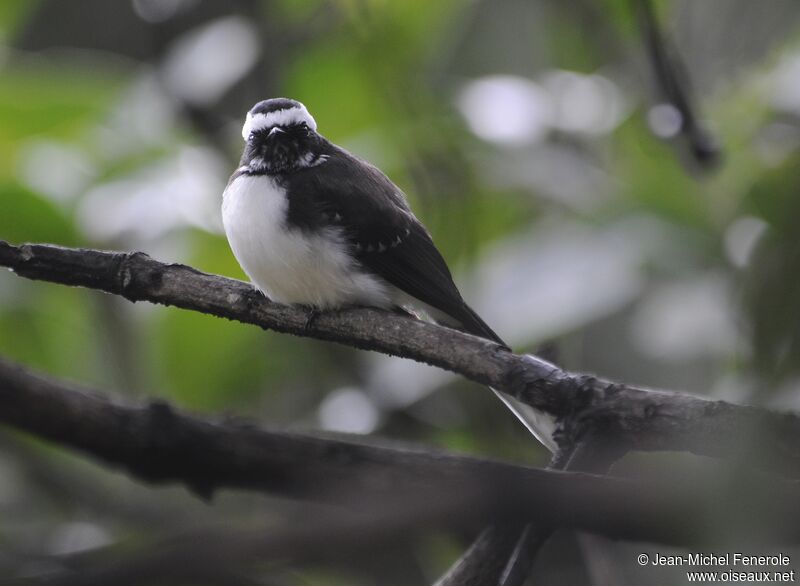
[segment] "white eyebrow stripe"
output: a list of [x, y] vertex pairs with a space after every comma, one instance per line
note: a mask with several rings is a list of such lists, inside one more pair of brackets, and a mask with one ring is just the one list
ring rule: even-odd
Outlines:
[[252, 132], [267, 128], [274, 126], [283, 126], [305, 122], [311, 130], [316, 130], [317, 126], [314, 119], [302, 103], [301, 105], [268, 113], [259, 113], [253, 114], [248, 112], [242, 131], [243, 139], [246, 141]]

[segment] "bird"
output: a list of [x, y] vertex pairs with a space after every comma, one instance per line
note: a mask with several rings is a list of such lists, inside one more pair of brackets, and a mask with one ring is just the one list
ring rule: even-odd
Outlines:
[[[423, 311], [439, 324], [452, 327], [508, 347], [499, 335], [465, 302], [443, 257], [425, 226], [413, 213], [403, 192], [381, 170], [326, 139], [317, 130], [317, 122], [303, 103], [290, 98], [272, 98], [258, 102], [248, 111], [241, 131], [245, 144], [241, 159], [222, 195], [222, 216], [224, 229], [234, 256], [255, 287], [274, 302], [308, 307], [311, 319], [319, 312], [353, 306], [365, 306], [392, 310], [409, 306]], [[545, 446], [554, 451], [552, 420], [510, 396], [492, 389], [500, 397]]]

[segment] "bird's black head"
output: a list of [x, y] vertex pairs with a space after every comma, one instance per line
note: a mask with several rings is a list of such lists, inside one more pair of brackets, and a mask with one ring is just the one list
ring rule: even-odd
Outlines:
[[289, 173], [320, 164], [326, 158], [321, 154], [322, 139], [316, 132], [316, 122], [302, 103], [288, 98], [275, 98], [258, 102], [248, 113], [242, 131], [242, 135], [246, 144], [240, 165], [249, 167], [251, 173], [263, 173], [273, 175]]

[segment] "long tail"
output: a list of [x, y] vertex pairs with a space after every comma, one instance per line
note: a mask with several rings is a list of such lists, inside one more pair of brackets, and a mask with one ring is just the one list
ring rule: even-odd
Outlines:
[[[507, 394], [490, 387], [498, 397], [539, 441], [554, 454], [558, 448], [554, 438], [554, 434], [556, 427], [556, 423], [553, 417], [522, 402]], [[480, 316], [464, 302], [461, 311], [451, 317], [458, 320], [464, 330], [470, 333], [496, 342], [504, 346], [509, 347], [480, 317]]]
[[492, 387], [489, 387], [497, 396], [535, 437], [541, 443], [552, 453], [557, 453], [558, 446], [554, 438], [554, 434], [556, 430], [556, 423], [555, 418], [548, 414], [519, 401], [513, 397], [498, 390]]
[[458, 320], [464, 330], [470, 333], [493, 341], [503, 346], [508, 347], [508, 345], [501, 339], [499, 335], [495, 332], [484, 322], [480, 316], [465, 303], [463, 303], [457, 315], [451, 316]]

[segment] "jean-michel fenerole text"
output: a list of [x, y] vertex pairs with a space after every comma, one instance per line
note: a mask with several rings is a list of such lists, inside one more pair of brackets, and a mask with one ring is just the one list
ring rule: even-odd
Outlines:
[[656, 553], [650, 557], [650, 564], [656, 566], [717, 566], [721, 567], [742, 566], [754, 567], [765, 566], [788, 566], [791, 562], [790, 557], [784, 554], [766, 555], [749, 555], [737, 552], [719, 554], [703, 553], [691, 553], [680, 555], [665, 555]]

